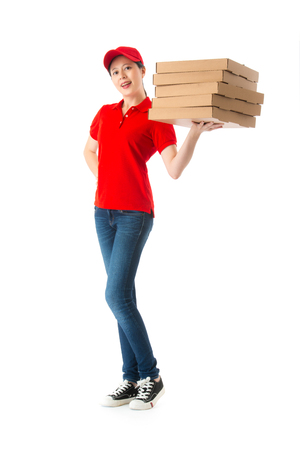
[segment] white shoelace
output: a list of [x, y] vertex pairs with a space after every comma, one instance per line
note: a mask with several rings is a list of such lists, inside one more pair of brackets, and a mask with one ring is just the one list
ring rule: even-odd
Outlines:
[[138, 381], [138, 393], [136, 397], [136, 399], [146, 400], [149, 395], [150, 394], [153, 387], [154, 383], [153, 381], [150, 381], [150, 377], [147, 377], [146, 379]]
[[112, 396], [116, 396], [121, 394], [125, 392], [131, 385], [128, 381], [129, 380], [125, 380], [121, 383], [120, 383], [119, 387], [110, 394], [108, 395]]

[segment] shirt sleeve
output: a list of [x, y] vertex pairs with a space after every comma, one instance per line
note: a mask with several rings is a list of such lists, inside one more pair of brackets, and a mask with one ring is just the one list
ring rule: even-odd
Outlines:
[[93, 120], [90, 127], [90, 136], [95, 140], [97, 140], [99, 127], [100, 117], [101, 112], [102, 108], [101, 108], [96, 115]]
[[176, 134], [175, 133], [174, 126], [170, 124], [159, 122], [154, 122], [154, 125], [152, 131], [152, 137], [154, 145], [157, 150], [160, 154], [167, 146], [177, 144]]

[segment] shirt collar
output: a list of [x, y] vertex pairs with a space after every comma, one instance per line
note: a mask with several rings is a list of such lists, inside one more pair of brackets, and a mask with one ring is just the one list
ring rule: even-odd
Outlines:
[[[152, 104], [150, 98], [148, 97], [146, 97], [140, 104], [133, 106], [141, 112], [146, 112], [150, 109]], [[113, 106], [113, 109], [119, 109], [121, 110], [124, 100], [122, 99], [121, 101]]]

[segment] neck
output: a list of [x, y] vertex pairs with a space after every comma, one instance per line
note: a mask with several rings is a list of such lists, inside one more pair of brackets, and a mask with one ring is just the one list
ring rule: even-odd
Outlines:
[[133, 106], [140, 104], [143, 100], [145, 100], [147, 96], [146, 95], [144, 91], [144, 89], [142, 92], [136, 95], [131, 97], [126, 97], [128, 96], [123, 97], [124, 101], [122, 107], [122, 109], [127, 111], [129, 109]]

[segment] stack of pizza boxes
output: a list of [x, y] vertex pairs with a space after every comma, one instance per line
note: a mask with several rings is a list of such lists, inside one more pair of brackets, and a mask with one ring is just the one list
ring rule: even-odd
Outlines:
[[148, 119], [182, 126], [191, 127], [193, 122], [205, 122], [224, 123], [223, 127], [255, 127], [256, 117], [260, 115], [264, 97], [262, 93], [257, 92], [258, 72], [229, 59], [213, 59], [209, 60], [203, 60], [160, 62], [156, 64], [156, 73], [153, 77], [153, 83], [155, 87], [155, 97], [152, 101], [152, 107], [148, 113]]

